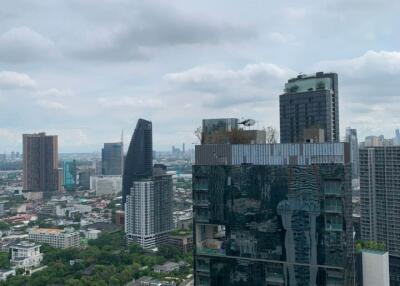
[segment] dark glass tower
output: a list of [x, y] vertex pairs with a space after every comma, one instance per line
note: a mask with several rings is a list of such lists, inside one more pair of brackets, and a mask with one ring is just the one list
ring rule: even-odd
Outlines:
[[[313, 75], [300, 75], [295, 78], [289, 79], [285, 86], [285, 93], [280, 96], [280, 123], [281, 143], [298, 143], [305, 142], [314, 137], [313, 142], [339, 142], [339, 117], [338, 94], [338, 75], [335, 73], [328, 73], [318, 72]], [[315, 141], [315, 137], [321, 138]]]
[[123, 199], [123, 203], [127, 202], [126, 201], [126, 196], [129, 195], [131, 189], [135, 180], [151, 177], [152, 175], [153, 152], [152, 141], [152, 123], [149, 121], [143, 119], [139, 119], [136, 126], [134, 133], [131, 140], [127, 154], [125, 160], [123, 176], [123, 187], [122, 191]]
[[305, 144], [236, 144], [202, 145], [196, 146], [196, 160], [193, 169], [194, 235], [195, 286], [242, 286], [278, 286], [328, 286], [333, 285], [354, 286], [354, 269], [351, 191], [351, 170], [348, 143], [325, 143]]
[[102, 174], [105, 175], [122, 175], [123, 171], [123, 144], [122, 142], [119, 142], [115, 143], [104, 143], [104, 147], [102, 150]]

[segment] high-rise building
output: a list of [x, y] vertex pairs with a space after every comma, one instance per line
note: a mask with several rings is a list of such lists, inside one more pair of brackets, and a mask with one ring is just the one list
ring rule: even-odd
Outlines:
[[400, 146], [394, 146], [390, 147], [368, 147], [360, 149], [360, 182], [361, 204], [361, 236], [363, 240], [370, 240], [385, 243], [390, 255], [395, 255], [400, 257], [400, 228], [398, 224], [400, 220], [400, 203], [398, 199], [399, 195], [400, 183], [398, 179], [400, 176], [400, 170], [398, 166], [400, 163]]
[[280, 96], [280, 133], [281, 143], [297, 143], [309, 141], [305, 133], [312, 131], [312, 133], [317, 134], [323, 133], [323, 138], [325, 142], [339, 142], [339, 117], [338, 94], [338, 75], [335, 73], [328, 73], [318, 72], [313, 75], [300, 75], [295, 78], [289, 79], [285, 86], [285, 93]]
[[82, 187], [87, 190], [88, 189], [90, 188], [90, 177], [95, 175], [95, 173], [96, 173], [94, 168], [86, 167], [88, 168], [80, 169], [79, 172], [78, 176], [79, 180], [79, 186]]
[[153, 166], [152, 123], [149, 121], [143, 119], [139, 119], [136, 126], [134, 133], [131, 140], [125, 160], [123, 176], [123, 188], [122, 192], [123, 198], [123, 203], [125, 203], [127, 195], [130, 193], [134, 181], [144, 178], [149, 178], [152, 176]]
[[390, 275], [391, 285], [400, 285], [400, 204], [399, 195], [400, 183], [399, 179], [400, 175], [400, 146], [380, 146], [376, 147], [365, 147], [360, 149], [360, 186], [361, 208], [361, 240], [376, 241], [384, 244], [389, 253]]
[[63, 164], [63, 184], [64, 190], [69, 191], [74, 191], [77, 187], [77, 169], [76, 162], [75, 160], [71, 160], [69, 161], [64, 161]]
[[105, 175], [122, 175], [123, 173], [123, 162], [124, 156], [123, 145], [122, 141], [117, 143], [104, 143], [104, 146], [102, 150], [102, 174]]
[[58, 183], [58, 140], [57, 136], [47, 135], [44, 133], [37, 134], [23, 134], [23, 186], [24, 190], [46, 192], [58, 190], [59, 181]]
[[352, 184], [353, 190], [359, 189], [359, 178], [360, 174], [359, 167], [359, 147], [357, 135], [357, 129], [347, 128], [346, 131], [346, 135], [345, 140], [350, 146], [350, 159], [352, 166]]
[[348, 144], [331, 142], [314, 144], [205, 144], [196, 146], [196, 158], [193, 173], [195, 285], [342, 285], [347, 286], [354, 285], [354, 268], [350, 161]]
[[173, 228], [172, 204], [173, 196], [172, 177], [163, 173], [156, 172], [153, 177], [141, 179], [134, 181], [130, 193], [127, 197], [125, 208], [125, 231], [128, 242], [135, 242], [145, 249], [151, 249], [167, 242], [169, 233]]

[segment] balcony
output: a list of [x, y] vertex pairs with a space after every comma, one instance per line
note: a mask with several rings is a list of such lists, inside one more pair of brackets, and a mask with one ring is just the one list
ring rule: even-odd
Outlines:
[[205, 225], [197, 224], [196, 227], [196, 254], [201, 255], [224, 256], [226, 255], [225, 246], [226, 237], [225, 236], [225, 227], [221, 225], [217, 225], [203, 224]]
[[343, 209], [342, 205], [338, 202], [331, 202], [327, 201], [325, 204], [325, 212], [328, 213], [336, 213], [340, 214], [343, 213]]
[[284, 286], [285, 284], [284, 278], [283, 274], [279, 273], [267, 273], [266, 278], [267, 285], [275, 285]]
[[339, 186], [335, 184], [326, 184], [324, 188], [324, 195], [329, 196], [341, 196], [342, 194], [342, 190], [340, 184]]
[[208, 189], [208, 184], [206, 183], [194, 183], [193, 185], [193, 189], [194, 191], [198, 190], [202, 190], [207, 191]]
[[329, 223], [331, 224], [327, 224], [325, 228], [326, 231], [343, 231], [343, 225], [339, 223]]

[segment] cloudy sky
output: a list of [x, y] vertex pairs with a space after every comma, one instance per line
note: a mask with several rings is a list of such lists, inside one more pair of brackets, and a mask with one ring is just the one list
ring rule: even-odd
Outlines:
[[189, 146], [195, 141], [194, 131], [203, 118], [222, 117], [254, 118], [259, 127], [271, 125], [279, 128], [278, 97], [286, 80], [300, 72], [333, 71], [339, 73], [340, 121], [342, 136], [347, 125], [357, 128], [361, 137], [371, 134], [393, 137], [394, 129], [400, 127], [400, 39], [398, 29], [400, 25], [400, 0], [324, 0], [320, 1], [258, 0], [247, 1], [225, 0], [207, 0], [199, 1], [183, 0], [147, 1], [127, 0], [4, 0], [0, 7], [0, 152], [21, 151], [21, 134], [42, 131], [59, 135], [60, 152], [76, 152], [99, 151], [103, 142], [118, 140], [123, 128], [127, 144], [138, 118], [153, 120], [155, 149], [164, 150], [184, 142]]

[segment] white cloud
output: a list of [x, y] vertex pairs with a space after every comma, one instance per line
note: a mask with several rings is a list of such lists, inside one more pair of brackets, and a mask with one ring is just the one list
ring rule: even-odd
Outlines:
[[49, 88], [51, 89], [46, 89], [40, 90], [35, 93], [35, 96], [39, 97], [58, 98], [69, 97], [73, 95], [73, 92], [69, 90], [62, 90], [55, 88]]
[[0, 136], [1, 140], [9, 141], [13, 142], [17, 140], [19, 137], [20, 136], [10, 130], [5, 128], [0, 128]]
[[271, 32], [267, 35], [270, 40], [279, 44], [295, 44], [297, 45], [296, 37], [292, 34], [288, 34], [277, 32]]
[[365, 53], [361, 56], [353, 58], [347, 59], [320, 62], [316, 67], [327, 68], [336, 71], [343, 75], [354, 78], [366, 77], [370, 78], [374, 76], [396, 75], [400, 75], [400, 52], [396, 51], [376, 51], [370, 50]]
[[102, 106], [106, 108], [127, 108], [131, 109], [133, 108], [137, 109], [142, 108], [161, 108], [163, 105], [162, 101], [158, 99], [153, 97], [153, 98], [149, 97], [145, 98], [130, 97], [124, 96], [126, 97], [107, 98], [103, 97], [97, 99], [98, 103]]
[[26, 74], [22, 73], [19, 73], [11, 71], [0, 71], [0, 89], [31, 89], [35, 87], [36, 86], [36, 82]]
[[35, 102], [40, 106], [48, 110], [53, 110], [58, 111], [65, 110], [67, 109], [65, 105], [59, 102], [51, 100], [39, 100]]
[[26, 26], [15, 27], [0, 35], [0, 62], [15, 63], [34, 61], [51, 57], [55, 55], [55, 44], [49, 39]]
[[183, 72], [167, 74], [164, 78], [171, 88], [176, 89], [181, 93], [194, 93], [201, 97], [196, 101], [203, 100], [204, 104], [210, 107], [217, 107], [235, 105], [246, 103], [254, 103], [260, 101], [266, 101], [272, 99], [272, 96], [276, 96], [282, 89], [283, 84], [285, 80], [296, 73], [290, 69], [267, 63], [259, 63], [257, 64], [249, 64], [241, 69], [236, 70], [210, 66], [202, 66], [193, 68]]

